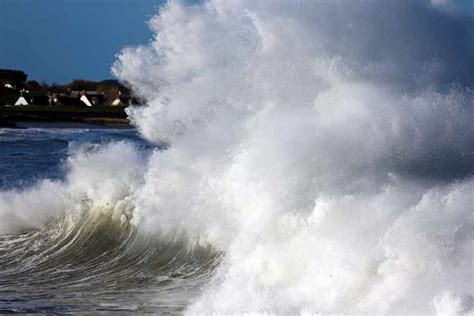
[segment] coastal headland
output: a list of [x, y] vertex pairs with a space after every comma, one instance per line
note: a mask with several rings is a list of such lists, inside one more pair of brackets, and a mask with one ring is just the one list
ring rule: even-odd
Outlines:
[[126, 106], [140, 106], [144, 101], [135, 96], [126, 84], [113, 79], [100, 81], [76, 80], [66, 84], [50, 84], [33, 80], [27, 81], [28, 74], [20, 70], [0, 69], [0, 127], [21, 127], [22, 123], [64, 123], [124, 126], [128, 126], [129, 122], [125, 110]]

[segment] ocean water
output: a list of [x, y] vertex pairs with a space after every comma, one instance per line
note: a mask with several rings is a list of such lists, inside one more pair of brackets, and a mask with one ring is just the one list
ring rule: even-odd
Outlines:
[[2, 146], [2, 188], [0, 194], [0, 294], [2, 310], [78, 312], [119, 311], [165, 312], [193, 314], [422, 314], [461, 315], [474, 313], [473, 263], [474, 147], [474, 58], [472, 40], [474, 17], [450, 0], [301, 1], [279, 0], [210, 0], [192, 4], [169, 0], [148, 23], [156, 36], [142, 46], [124, 48], [117, 56], [112, 72], [127, 82], [146, 103], [127, 112], [137, 130], [78, 130], [58, 129], [4, 130]]
[[0, 129], [1, 140], [0, 167], [1, 180], [0, 185], [1, 190], [19, 189], [31, 186], [44, 179], [57, 180], [64, 179], [66, 172], [64, 165], [68, 157], [73, 154], [83, 146], [93, 146], [115, 141], [129, 141], [139, 143], [144, 149], [151, 145], [140, 139], [135, 129], [111, 129], [85, 125], [36, 123], [19, 123], [20, 129]]
[[[38, 225], [32, 222], [32, 227], [26, 226], [0, 236], [0, 313], [10, 312], [29, 313], [65, 313], [118, 311], [123, 312], [163, 312], [170, 313], [183, 311], [189, 300], [197, 295], [198, 290], [209, 277], [221, 258], [219, 252], [209, 248], [189, 248], [179, 237], [164, 240], [138, 237], [135, 228], [125, 221], [116, 221], [107, 208], [94, 215], [75, 210], [64, 209], [64, 214]], [[107, 144], [131, 144], [144, 158], [154, 150], [163, 150], [163, 146], [150, 144], [139, 138], [135, 129], [109, 129], [86, 126], [71, 128], [49, 126], [44, 124], [40, 127], [31, 127], [23, 129], [0, 129], [0, 155], [2, 202], [13, 196], [11, 203], [24, 203], [25, 198], [30, 200], [32, 209], [38, 206], [34, 200], [17, 193], [34, 190], [38, 187], [44, 187], [49, 198], [56, 197], [55, 185], [66, 182], [70, 168], [68, 160], [78, 156], [91, 154]], [[28, 222], [29, 210], [19, 206], [11, 215], [2, 217], [2, 227], [8, 221], [17, 223]], [[44, 201], [44, 208], [49, 208], [48, 201]], [[118, 166], [125, 169], [128, 165]]]

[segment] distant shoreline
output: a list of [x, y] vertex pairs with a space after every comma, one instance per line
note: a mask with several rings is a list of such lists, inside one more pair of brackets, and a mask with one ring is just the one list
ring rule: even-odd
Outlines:
[[26, 106], [18, 106], [0, 107], [0, 128], [22, 128], [21, 123], [60, 123], [73, 123], [93, 125], [103, 126], [132, 127], [125, 112], [124, 107], [110, 106], [101, 106], [90, 108], [82, 106], [43, 106], [30, 105]]

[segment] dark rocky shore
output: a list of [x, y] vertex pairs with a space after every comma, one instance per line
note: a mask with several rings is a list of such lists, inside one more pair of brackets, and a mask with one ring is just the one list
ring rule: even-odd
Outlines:
[[18, 122], [66, 123], [79, 123], [100, 125], [129, 126], [129, 121], [125, 112], [124, 107], [106, 106], [102, 106], [91, 108], [76, 106], [12, 106], [8, 107], [0, 107], [0, 127], [7, 128], [13, 128], [18, 127]]

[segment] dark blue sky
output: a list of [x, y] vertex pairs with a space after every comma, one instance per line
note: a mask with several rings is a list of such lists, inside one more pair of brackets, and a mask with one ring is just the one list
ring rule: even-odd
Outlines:
[[[84, 79], [99, 80], [113, 78], [110, 69], [116, 55], [124, 46], [146, 44], [153, 36], [146, 23], [166, 0], [0, 0], [0, 68], [21, 69], [28, 73], [31, 80], [65, 83], [75, 79]], [[474, 15], [474, 0], [456, 0], [456, 2]], [[199, 2], [192, 0], [186, 2]]]
[[110, 68], [121, 48], [128, 45], [137, 45], [147, 43], [153, 36], [146, 23], [157, 11], [163, 0], [0, 0], [0, 68], [19, 69], [23, 70], [29, 74], [29, 80], [35, 80], [62, 83], [81, 78], [96, 80], [112, 78]]

